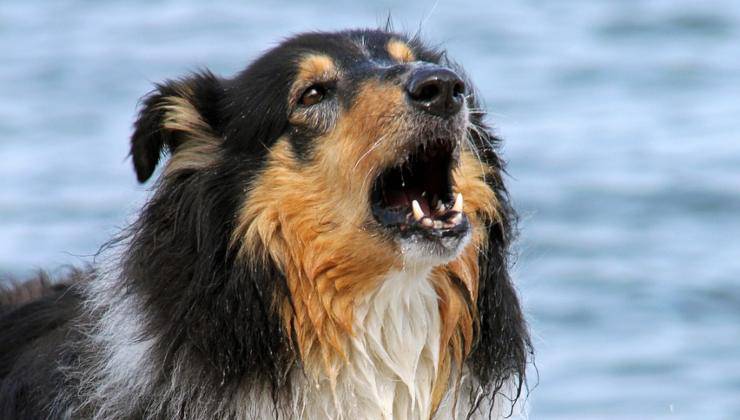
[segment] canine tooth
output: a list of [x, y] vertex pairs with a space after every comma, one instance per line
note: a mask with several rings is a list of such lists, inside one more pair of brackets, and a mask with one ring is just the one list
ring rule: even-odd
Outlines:
[[453, 225], [456, 225], [462, 222], [462, 217], [463, 219], [462, 213], [458, 213], [448, 220], [448, 224], [449, 223]]
[[463, 210], [463, 197], [461, 193], [458, 193], [454, 204], [452, 208], [453, 211], [462, 212]]
[[437, 203], [436, 209], [438, 212], [442, 212], [444, 209], [444, 203], [440, 200], [438, 200]]
[[434, 223], [429, 217], [425, 217], [421, 220], [421, 224], [426, 227], [431, 227], [435, 224]]
[[417, 200], [413, 200], [412, 203], [412, 209], [414, 218], [418, 221], [422, 219], [424, 216], [424, 214]]

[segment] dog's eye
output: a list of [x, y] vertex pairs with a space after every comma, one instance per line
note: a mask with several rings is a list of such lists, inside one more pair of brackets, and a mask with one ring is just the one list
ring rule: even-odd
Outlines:
[[325, 87], [317, 84], [311, 86], [304, 91], [301, 96], [299, 100], [299, 104], [303, 106], [311, 106], [316, 104], [320, 102], [325, 98], [327, 91]]

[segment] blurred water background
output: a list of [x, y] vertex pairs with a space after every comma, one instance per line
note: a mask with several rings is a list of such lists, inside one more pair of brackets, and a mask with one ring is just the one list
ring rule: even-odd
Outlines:
[[137, 185], [127, 155], [127, 142], [139, 98], [156, 82], [207, 66], [219, 74], [230, 75], [287, 34], [307, 30], [379, 25], [390, 11], [398, 29], [413, 32], [421, 25], [427, 40], [444, 45], [472, 76], [486, 100], [497, 132], [506, 139], [510, 191], [522, 217], [516, 278], [533, 331], [538, 372], [531, 370], [530, 414], [532, 419], [740, 419], [740, 3], [733, 0], [515, 0], [360, 2], [351, 5], [332, 0], [311, 4], [283, 1], [267, 5], [225, 2], [2, 0], [0, 10], [0, 272], [23, 277], [34, 269], [81, 263], [130, 218], [147, 196], [147, 187]]

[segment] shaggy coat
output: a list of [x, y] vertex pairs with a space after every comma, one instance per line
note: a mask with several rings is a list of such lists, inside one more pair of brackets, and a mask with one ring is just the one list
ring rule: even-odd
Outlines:
[[519, 302], [507, 270], [514, 217], [502, 179], [502, 162], [472, 85], [442, 51], [426, 47], [419, 40], [381, 29], [297, 35], [264, 54], [233, 78], [222, 78], [205, 71], [160, 84], [144, 99], [131, 140], [131, 157], [140, 182], [152, 177], [163, 155], [168, 154], [149, 200], [133, 224], [105, 246], [93, 264], [53, 283], [43, 276], [0, 294], [0, 419], [149, 419], [340, 418], [358, 419], [499, 418], [515, 410], [522, 391], [530, 345]]

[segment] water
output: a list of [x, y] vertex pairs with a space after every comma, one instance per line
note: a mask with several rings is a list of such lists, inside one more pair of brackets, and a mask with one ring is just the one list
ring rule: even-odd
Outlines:
[[146, 197], [147, 189], [136, 184], [127, 155], [127, 138], [139, 98], [156, 82], [204, 66], [224, 75], [232, 74], [287, 34], [310, 29], [376, 26], [391, 10], [399, 28], [415, 31], [421, 21], [428, 40], [446, 45], [452, 56], [465, 65], [486, 99], [498, 133], [505, 138], [512, 195], [522, 216], [516, 278], [534, 334], [540, 378], [529, 399], [532, 419], [740, 419], [740, 93], [740, 3], [730, 0], [638, 0], [472, 1], [462, 7], [450, 1], [359, 4], [350, 6], [331, 0], [309, 5], [281, 2], [269, 7], [226, 3], [148, 1], [112, 2], [4, 0], [0, 8], [0, 229], [0, 271], [21, 276], [33, 269], [80, 263], [125, 222]]

